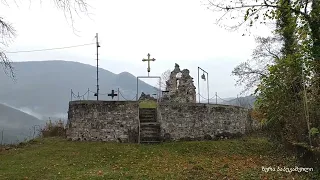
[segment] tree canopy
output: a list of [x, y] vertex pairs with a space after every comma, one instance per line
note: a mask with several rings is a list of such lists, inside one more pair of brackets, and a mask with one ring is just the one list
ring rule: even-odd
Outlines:
[[[217, 23], [230, 30], [234, 30], [244, 27], [246, 32], [250, 32], [250, 28], [256, 24], [267, 24], [271, 22], [276, 25], [273, 30], [274, 37], [261, 37], [257, 39], [258, 45], [253, 54], [251, 61], [245, 62], [236, 67], [232, 73], [238, 77], [238, 84], [245, 83], [245, 90], [257, 86], [255, 93], [259, 96], [255, 108], [261, 122], [263, 122], [274, 136], [286, 141], [304, 142], [310, 145], [316, 145], [320, 146], [319, 134], [320, 122], [320, 15], [320, 1], [318, 0], [249, 0], [222, 1], [214, 0], [209, 0], [208, 7], [221, 15], [217, 20]], [[276, 44], [281, 46], [274, 46]]]

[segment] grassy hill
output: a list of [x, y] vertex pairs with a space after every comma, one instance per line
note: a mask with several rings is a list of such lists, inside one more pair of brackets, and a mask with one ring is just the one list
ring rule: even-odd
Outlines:
[[281, 149], [277, 150], [274, 144], [262, 138], [250, 137], [240, 139], [232, 140], [193, 142], [174, 142], [155, 145], [122, 144], [116, 143], [90, 142], [72, 142], [57, 138], [38, 139], [28, 143], [20, 148], [8, 150], [0, 150], [0, 179], [37, 179], [41, 180], [64, 179], [180, 179], [206, 179], [241, 179], [245, 180], [268, 179], [310, 179], [311, 173], [264, 172], [261, 167], [296, 167], [295, 159], [283, 153]]

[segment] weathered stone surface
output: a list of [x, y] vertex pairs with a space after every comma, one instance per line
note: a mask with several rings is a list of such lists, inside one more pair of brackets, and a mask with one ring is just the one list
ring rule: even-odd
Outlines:
[[[235, 137], [257, 128], [259, 124], [250, 118], [250, 114], [248, 109], [233, 106], [208, 104], [184, 103], [159, 103], [156, 117], [160, 127], [161, 138], [165, 141], [171, 140], [188, 139], [196, 140], [199, 139], [216, 139], [221, 137], [225, 138]], [[72, 140], [101, 141], [130, 142], [134, 143], [138, 141], [139, 124], [138, 103], [130, 101], [73, 101], [69, 103], [67, 138]]]
[[247, 132], [245, 131], [251, 130], [251, 125], [252, 121], [248, 122], [249, 110], [244, 108], [232, 106], [222, 105], [204, 104], [186, 103], [182, 104], [178, 103], [160, 103], [158, 111], [158, 120], [161, 125], [161, 132], [163, 137], [166, 134], [170, 134], [170, 138], [173, 140], [186, 139], [195, 139], [200, 138], [207, 139], [210, 135], [213, 139], [217, 135], [222, 133], [229, 134], [233, 137], [239, 133], [243, 134]]
[[168, 91], [168, 93], [164, 94], [162, 100], [162, 102], [174, 102], [187, 103], [191, 102], [192, 103], [196, 103], [196, 93], [195, 89], [196, 89], [193, 83], [193, 78], [189, 75], [190, 71], [187, 69], [185, 69], [181, 71], [179, 65], [175, 63], [175, 69], [171, 72], [170, 77], [168, 81], [166, 81], [166, 91]]
[[72, 140], [89, 141], [104, 141], [127, 142], [130, 140], [132, 142], [136, 142], [138, 137], [137, 134], [139, 124], [138, 113], [138, 103], [131, 101], [71, 101], [69, 104], [68, 118], [68, 122], [67, 137]]

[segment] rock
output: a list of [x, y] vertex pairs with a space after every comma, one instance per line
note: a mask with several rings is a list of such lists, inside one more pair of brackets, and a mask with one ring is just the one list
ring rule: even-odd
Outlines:
[[206, 140], [212, 140], [212, 137], [210, 135], [206, 134], [206, 136], [205, 134], [203, 139]]
[[196, 103], [196, 93], [195, 89], [196, 89], [193, 83], [193, 78], [189, 75], [190, 71], [187, 69], [185, 69], [181, 71], [178, 64], [176, 62], [175, 64], [175, 69], [171, 72], [170, 77], [168, 81], [166, 81], [166, 91], [168, 91], [168, 93], [164, 94], [162, 99], [160, 100], [163, 102], [169, 102], [188, 103]]
[[139, 100], [150, 100], [157, 101], [157, 99], [153, 97], [150, 96], [150, 94], [146, 94], [143, 92], [142, 92], [140, 97]]

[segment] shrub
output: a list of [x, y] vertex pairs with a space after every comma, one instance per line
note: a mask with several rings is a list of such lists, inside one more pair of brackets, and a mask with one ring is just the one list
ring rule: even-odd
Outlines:
[[44, 137], [66, 137], [66, 129], [64, 124], [62, 120], [57, 121], [54, 123], [51, 122], [51, 120], [49, 120], [44, 127], [44, 128], [41, 129], [41, 136]]

